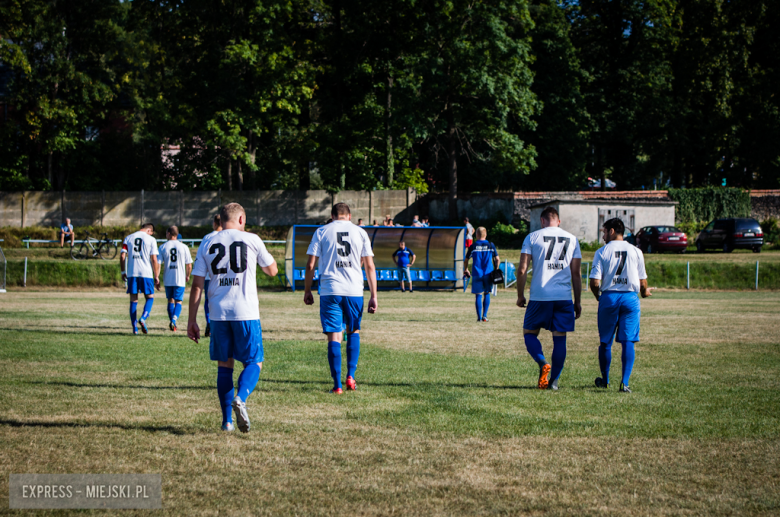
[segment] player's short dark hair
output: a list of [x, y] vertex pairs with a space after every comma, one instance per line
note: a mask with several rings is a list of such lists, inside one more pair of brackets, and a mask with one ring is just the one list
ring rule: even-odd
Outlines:
[[144, 229], [151, 228], [153, 233], [155, 231], [155, 227], [153, 223], [148, 222], [141, 225], [141, 229]]
[[463, 220], [465, 222], [469, 222], [469, 218], [468, 217], [464, 217]]
[[333, 205], [332, 209], [331, 214], [334, 218], [338, 218], [340, 216], [350, 215], [351, 213], [349, 206], [345, 203], [340, 202]]
[[613, 218], [608, 220], [603, 224], [603, 228], [607, 230], [613, 229], [617, 235], [623, 235], [625, 231], [625, 226], [622, 220], [618, 218]]
[[220, 214], [218, 214], [214, 216], [213, 220], [213, 224], [215, 224], [221, 226], [221, 219]]
[[176, 237], [179, 235], [179, 231], [177, 226], [173, 225], [168, 228], [167, 231], [172, 237]]
[[548, 206], [543, 210], [540, 217], [549, 221], [553, 219], [560, 219], [559, 214], [556, 208], [552, 206]]

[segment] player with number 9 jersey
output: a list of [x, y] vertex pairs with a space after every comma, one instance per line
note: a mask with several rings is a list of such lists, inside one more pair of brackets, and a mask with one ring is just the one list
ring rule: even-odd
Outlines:
[[[533, 264], [530, 298], [523, 323], [524, 340], [529, 353], [539, 366], [538, 388], [558, 390], [558, 381], [564, 365], [566, 354], [566, 333], [575, 331], [575, 319], [579, 317], [581, 310], [580, 300], [581, 296], [581, 252], [577, 237], [559, 227], [561, 223], [557, 209], [548, 206], [542, 213], [540, 219], [542, 228], [529, 234], [525, 239], [521, 249], [521, 259], [518, 271], [518, 306], [524, 307], [526, 303], [524, 292], [529, 265]], [[554, 344], [551, 365], [546, 362], [538, 336], [541, 328], [552, 331]], [[572, 303], [572, 291], [575, 297]]]
[[[154, 225], [150, 223], [143, 224], [140, 230], [126, 237], [123, 243], [120, 255], [120, 267], [123, 279], [127, 282], [127, 292], [130, 296], [130, 318], [134, 336], [138, 333], [139, 324], [144, 335], [148, 333], [146, 321], [150, 315], [154, 300], [154, 294], [155, 286], [159, 287], [159, 278], [160, 267], [157, 257], [159, 253], [156, 240], [153, 236], [154, 230]], [[137, 318], [137, 302], [139, 293], [145, 294], [145, 302], [141, 318]]]

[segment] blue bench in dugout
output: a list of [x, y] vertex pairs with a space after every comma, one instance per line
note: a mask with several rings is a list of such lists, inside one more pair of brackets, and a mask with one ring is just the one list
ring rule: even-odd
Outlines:
[[[432, 270], [410, 269], [412, 282], [456, 282], [457, 278], [454, 270]], [[376, 269], [377, 280], [381, 282], [398, 282], [400, 277], [397, 269]], [[294, 281], [305, 281], [305, 269], [294, 269]], [[315, 268], [314, 275], [314, 281], [318, 283], [319, 277], [319, 271]], [[367, 280], [365, 271], [363, 271], [363, 280]]]

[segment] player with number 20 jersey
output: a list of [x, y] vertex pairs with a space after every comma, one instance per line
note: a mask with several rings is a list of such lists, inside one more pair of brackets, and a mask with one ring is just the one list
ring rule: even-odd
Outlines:
[[[264, 356], [257, 294], [256, 273], [257, 265], [269, 276], [275, 276], [277, 272], [276, 263], [258, 236], [244, 231], [246, 216], [244, 209], [238, 203], [231, 203], [221, 208], [220, 219], [223, 230], [212, 237], [203, 253], [196, 262], [193, 274], [193, 286], [191, 291], [188, 336], [197, 342], [200, 336], [196, 318], [201, 293], [207, 271], [211, 276], [208, 293], [211, 306], [211, 322], [210, 359], [218, 362], [217, 388], [223, 415], [223, 430], [229, 431], [233, 430], [230, 406], [234, 409], [237, 425], [242, 432], [249, 432], [250, 423], [245, 402], [258, 382]], [[244, 369], [238, 379], [238, 390], [234, 394], [233, 379], [234, 359], [244, 363]]]
[[647, 276], [642, 252], [638, 248], [622, 240], [625, 229], [624, 223], [618, 217], [605, 222], [603, 226], [605, 245], [596, 252], [590, 276], [591, 282], [590, 288], [599, 302], [598, 311], [598, 327], [600, 340], [599, 353], [599, 360], [602, 377], [596, 379], [596, 386], [605, 388], [609, 387], [609, 369], [611, 361], [611, 347], [617, 330], [617, 339], [623, 346], [623, 371], [620, 392], [630, 392], [629, 381], [635, 357], [634, 344], [639, 341], [641, 309], [637, 292], [644, 297], [650, 296], [647, 286]]
[[[581, 278], [580, 274], [581, 254], [579, 243], [575, 236], [560, 228], [560, 219], [556, 208], [548, 207], [541, 214], [541, 229], [529, 234], [522, 245], [520, 264], [518, 270], [518, 306], [523, 307], [525, 303], [524, 290], [529, 263], [533, 264], [533, 274], [530, 291], [530, 298], [523, 325], [524, 339], [528, 352], [540, 367], [538, 385], [540, 389], [558, 389], [558, 381], [564, 365], [566, 354], [566, 333], [574, 331], [575, 323], [581, 312]], [[538, 336], [541, 328], [552, 331], [554, 345], [551, 365], [546, 362]], [[572, 290], [575, 295], [572, 303]]]
[[331, 392], [337, 394], [343, 393], [341, 377], [341, 348], [342, 332], [347, 332], [347, 352], [348, 374], [346, 379], [347, 389], [356, 390], [355, 372], [357, 367], [360, 347], [360, 332], [363, 309], [364, 282], [362, 269], [364, 265], [371, 294], [368, 310], [372, 314], [377, 308], [377, 287], [371, 242], [365, 230], [351, 222], [351, 214], [348, 204], [338, 203], [332, 207], [332, 221], [316, 231], [307, 251], [308, 259], [306, 270], [304, 302], [308, 305], [315, 303], [311, 292], [315, 263], [319, 259], [320, 301], [320, 312], [322, 328], [328, 339], [328, 359], [334, 386]]

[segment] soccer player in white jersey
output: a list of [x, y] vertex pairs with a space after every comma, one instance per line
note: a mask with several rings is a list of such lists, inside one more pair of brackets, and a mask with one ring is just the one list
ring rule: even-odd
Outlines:
[[[197, 263], [199, 259], [204, 260], [203, 255], [208, 246], [208, 242], [217, 234], [222, 230], [219, 213], [214, 216], [212, 224], [213, 231], [205, 236], [203, 238], [196, 254], [195, 264], [197, 268]], [[210, 281], [210, 273], [207, 267], [204, 288], [204, 311], [206, 322], [204, 337], [210, 337], [211, 330], [210, 321], [209, 291]]]
[[635, 358], [635, 343], [639, 341], [641, 308], [637, 292], [644, 298], [652, 295], [648, 286], [643, 254], [639, 249], [623, 240], [625, 229], [624, 223], [617, 217], [605, 222], [603, 226], [603, 237], [606, 244], [597, 251], [594, 258], [590, 276], [590, 288], [599, 303], [598, 310], [598, 328], [600, 340], [599, 357], [601, 376], [595, 380], [596, 387], [609, 388], [609, 370], [611, 362], [611, 348], [617, 329], [617, 339], [622, 345], [622, 375], [620, 391], [630, 393], [629, 382]]
[[[200, 339], [200, 330], [197, 324], [197, 312], [207, 271], [211, 274], [209, 297], [211, 304], [211, 321], [210, 358], [218, 363], [217, 390], [222, 411], [222, 430], [233, 431], [231, 408], [235, 411], [236, 423], [240, 431], [246, 433], [251, 429], [246, 405], [247, 399], [258, 383], [264, 357], [256, 279], [256, 270], [258, 265], [266, 275], [277, 276], [277, 264], [258, 236], [244, 231], [247, 215], [239, 203], [230, 203], [221, 208], [220, 219], [223, 229], [209, 240], [201, 259], [195, 263], [189, 306], [188, 336], [196, 342]], [[234, 394], [233, 371], [235, 360], [242, 361], [244, 368], [238, 379], [238, 389]]]
[[169, 327], [171, 331], [177, 331], [177, 324], [182, 308], [182, 302], [186, 286], [191, 274], [193, 261], [188, 247], [178, 239], [179, 232], [177, 226], [170, 226], [166, 233], [167, 242], [159, 248], [159, 255], [162, 265], [163, 277], [168, 305]]
[[341, 368], [342, 364], [341, 345], [343, 331], [347, 333], [347, 357], [348, 371], [346, 382], [347, 390], [356, 390], [355, 374], [360, 350], [360, 332], [363, 309], [364, 280], [361, 265], [364, 267], [370, 291], [368, 313], [374, 313], [377, 309], [377, 281], [370, 239], [365, 230], [351, 223], [351, 214], [348, 204], [338, 203], [332, 207], [332, 222], [317, 229], [307, 250], [308, 260], [306, 267], [304, 303], [309, 306], [315, 302], [311, 291], [315, 265], [319, 258], [320, 300], [320, 314], [323, 331], [328, 341], [328, 360], [334, 384], [331, 393], [342, 394]]
[[[566, 357], [566, 333], [575, 331], [575, 320], [581, 316], [581, 251], [577, 238], [560, 228], [560, 218], [556, 208], [548, 207], [541, 214], [541, 229], [531, 233], [524, 240], [517, 272], [517, 306], [526, 307], [524, 292], [529, 266], [533, 262], [533, 272], [530, 291], [530, 301], [527, 308], [523, 326], [524, 340], [529, 353], [539, 366], [538, 389], [558, 389], [558, 382]], [[552, 365], [547, 363], [538, 336], [541, 328], [552, 331], [553, 340]], [[575, 299], [572, 304], [572, 290]]]
[[[120, 266], [123, 281], [127, 281], [127, 292], [130, 296], [130, 317], [134, 335], [138, 334], [138, 324], [144, 334], [148, 333], [146, 321], [150, 314], [153, 305], [155, 287], [160, 288], [159, 276], [160, 265], [157, 259], [158, 251], [157, 243], [153, 236], [154, 230], [154, 225], [150, 223], [143, 224], [140, 230], [126, 237], [123, 243], [120, 255]], [[145, 303], [141, 318], [137, 320], [137, 302], [139, 292], [145, 295]]]

